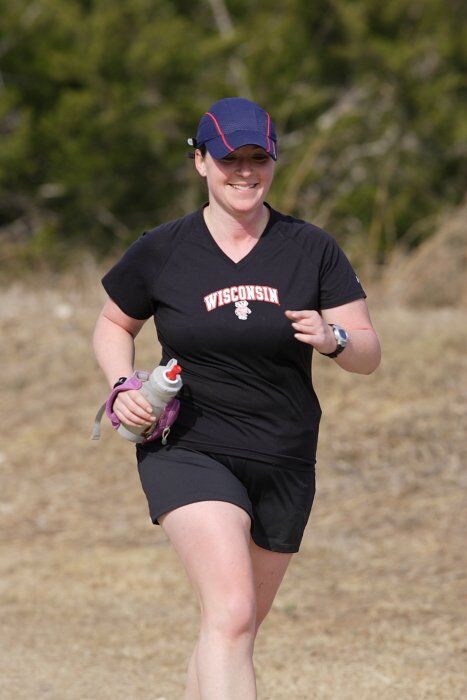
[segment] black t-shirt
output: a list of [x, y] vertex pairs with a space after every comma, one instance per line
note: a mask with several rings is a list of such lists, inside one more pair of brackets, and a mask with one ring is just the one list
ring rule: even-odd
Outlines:
[[284, 313], [286, 309], [295, 310], [332, 308], [366, 296], [347, 258], [331, 236], [316, 226], [275, 211], [268, 204], [270, 219], [262, 235], [251, 251], [236, 264], [215, 243], [204, 221], [203, 208], [146, 232], [130, 246], [118, 263], [103, 277], [102, 282], [111, 299], [128, 315], [139, 320], [153, 316], [163, 353], [161, 365], [175, 357], [182, 367], [181, 411], [170, 435], [168, 443], [194, 449], [254, 458], [297, 469], [309, 469], [315, 462], [321, 408], [312, 385], [311, 369], [312, 347], [294, 338], [294, 330]]

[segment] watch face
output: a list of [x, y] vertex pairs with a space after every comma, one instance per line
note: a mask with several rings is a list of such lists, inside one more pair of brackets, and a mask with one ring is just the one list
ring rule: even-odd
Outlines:
[[337, 341], [340, 346], [345, 346], [348, 340], [348, 335], [346, 331], [341, 327], [337, 325], [333, 326], [335, 336]]
[[341, 339], [345, 341], [346, 339], [347, 341], [347, 334], [344, 329], [338, 328], [338, 333]]

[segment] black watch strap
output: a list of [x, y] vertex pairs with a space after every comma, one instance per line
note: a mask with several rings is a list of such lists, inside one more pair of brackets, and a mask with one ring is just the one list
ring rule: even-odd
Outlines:
[[124, 383], [127, 379], [127, 377], [120, 377], [113, 386], [114, 390], [117, 386], [119, 386]]
[[[346, 331], [336, 324], [328, 324], [333, 330], [336, 340], [336, 349], [331, 353], [319, 353], [327, 357], [334, 358], [338, 356], [345, 348], [347, 344], [348, 336]], [[344, 340], [342, 340], [342, 332], [344, 335]], [[341, 339], [338, 339], [340, 335]]]
[[335, 351], [331, 353], [319, 353], [322, 354], [324, 356], [332, 358], [338, 357], [337, 356], [346, 348], [338, 345]]

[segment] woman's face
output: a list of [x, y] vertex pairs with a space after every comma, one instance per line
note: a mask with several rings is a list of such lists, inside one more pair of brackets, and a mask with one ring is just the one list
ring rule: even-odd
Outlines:
[[199, 174], [207, 179], [210, 202], [214, 201], [225, 210], [232, 214], [246, 213], [263, 204], [271, 185], [274, 172], [274, 161], [262, 147], [251, 145], [246, 145], [237, 149], [221, 160], [215, 160], [207, 151], [204, 158], [198, 148], [195, 153], [195, 164]]

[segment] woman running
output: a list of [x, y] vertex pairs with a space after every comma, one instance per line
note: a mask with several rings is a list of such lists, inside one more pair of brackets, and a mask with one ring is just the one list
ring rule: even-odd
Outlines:
[[[365, 303], [366, 295], [347, 258], [332, 237], [317, 226], [276, 211], [265, 201], [273, 179], [278, 142], [271, 116], [251, 100], [229, 97], [215, 103], [201, 118], [193, 145], [196, 171], [207, 182], [208, 202], [192, 213], [149, 230], [133, 243], [102, 281], [108, 297], [98, 319], [94, 335], [95, 355], [111, 387], [133, 374], [134, 340], [145, 322], [153, 317], [162, 351], [161, 365], [175, 357], [183, 370], [180, 413], [164, 446], [159, 440], [136, 446], [138, 467], [152, 522], [162, 527], [181, 560], [199, 602], [201, 614], [199, 637], [189, 663], [185, 700], [253, 700], [257, 697], [253, 657], [254, 644], [258, 629], [268, 613], [294, 552], [298, 552], [314, 499], [316, 450], [321, 409], [312, 385], [311, 364], [313, 349], [331, 358], [344, 370], [368, 375], [380, 365], [380, 346]], [[112, 408], [120, 420], [130, 426], [152, 425], [151, 406], [137, 390], [119, 392]]]

